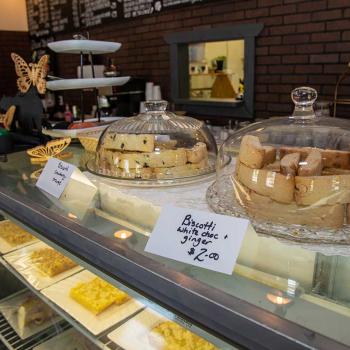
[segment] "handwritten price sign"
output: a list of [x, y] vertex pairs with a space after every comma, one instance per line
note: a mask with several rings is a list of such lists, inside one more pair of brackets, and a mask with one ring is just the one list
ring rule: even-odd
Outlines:
[[248, 228], [249, 222], [248, 220], [194, 210], [169, 206], [165, 206], [162, 210], [161, 214], [144, 251], [186, 263], [217, 271], [228, 274], [232, 273], [245, 234]]
[[36, 186], [59, 199], [67, 185], [72, 174], [76, 168], [74, 165], [67, 163], [55, 158], [50, 158], [46, 164], [36, 184]]

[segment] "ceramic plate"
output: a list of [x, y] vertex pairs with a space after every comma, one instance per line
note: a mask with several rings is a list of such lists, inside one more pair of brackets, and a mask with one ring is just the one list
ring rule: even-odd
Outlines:
[[48, 44], [49, 48], [54, 51], [58, 53], [80, 54], [82, 52], [85, 54], [93, 53], [91, 54], [105, 54], [114, 52], [120, 49], [121, 44], [116, 42], [100, 41], [92, 40], [78, 40], [72, 39], [74, 40], [67, 40], [52, 42]]
[[98, 315], [95, 315], [77, 302], [69, 296], [70, 290], [80, 282], [87, 282], [97, 276], [86, 270], [83, 271], [64, 280], [41, 291], [43, 294], [59, 306], [90, 331], [93, 335], [98, 335], [104, 331], [128, 318], [143, 308], [143, 304], [133, 299], [119, 306], [117, 305], [113, 305]]
[[[34, 243], [38, 242], [38, 239], [34, 237], [34, 240], [27, 242], [23, 244], [17, 245], [13, 245], [9, 244], [6, 240], [1, 237], [0, 238], [0, 253], [2, 254], [6, 254], [15, 250], [25, 247]], [[4, 221], [0, 221], [0, 230], [2, 229], [2, 225], [6, 224], [5, 223], [5, 222], [9, 222], [11, 220], [2, 220]]]
[[35, 289], [40, 290], [49, 286], [69, 276], [82, 270], [83, 268], [80, 266], [73, 267], [73, 268], [57, 275], [53, 277], [49, 277], [36, 268], [35, 264], [33, 264], [30, 257], [33, 252], [39, 249], [45, 248], [49, 248], [49, 246], [42, 242], [39, 242], [15, 251], [5, 255], [4, 259], [27, 280]]
[[46, 85], [47, 89], [54, 91], [59, 90], [83, 89], [95, 88], [111, 86], [119, 86], [123, 85], [129, 81], [130, 77], [129, 76], [125, 77], [102, 78], [70, 79], [63, 79], [48, 81]]

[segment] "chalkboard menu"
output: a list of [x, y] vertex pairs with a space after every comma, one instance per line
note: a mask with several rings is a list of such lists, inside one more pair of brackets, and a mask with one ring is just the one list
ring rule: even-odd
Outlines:
[[30, 35], [36, 43], [41, 42], [40, 45], [50, 41], [55, 33], [86, 31], [91, 27], [124, 19], [133, 18], [140, 16], [151, 15], [169, 9], [181, 6], [196, 4], [215, 0], [98, 0], [26, 0]]

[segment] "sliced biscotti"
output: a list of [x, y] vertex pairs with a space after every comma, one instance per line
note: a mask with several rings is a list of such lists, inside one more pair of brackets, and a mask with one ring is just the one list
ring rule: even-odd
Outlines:
[[281, 159], [286, 155], [292, 153], [299, 153], [300, 155], [300, 159], [305, 159], [311, 151], [313, 149], [310, 147], [292, 147], [284, 146], [279, 148], [279, 158]]
[[135, 169], [143, 167], [150, 167], [154, 168], [161, 167], [172, 167], [176, 166], [185, 165], [187, 162], [186, 150], [184, 148], [180, 148], [175, 150], [162, 150], [157, 152], [147, 153], [123, 153], [119, 155], [119, 160], [118, 167], [124, 169]]
[[267, 146], [262, 146], [264, 150], [265, 154], [264, 152], [263, 166], [266, 165], [270, 164], [274, 162], [275, 162], [276, 158], [276, 148], [272, 146], [266, 145]]
[[344, 175], [350, 174], [350, 169], [332, 168], [323, 168], [322, 173], [322, 175]]
[[330, 150], [327, 149], [325, 150], [317, 148], [305, 147], [281, 147], [279, 151], [279, 156], [281, 160], [286, 154], [297, 152], [301, 154], [301, 159], [305, 160], [312, 150], [317, 150], [321, 152], [323, 164], [323, 167], [330, 168], [335, 168], [350, 169], [350, 151]]
[[276, 158], [276, 149], [271, 146], [262, 146], [260, 142], [258, 137], [251, 135], [245, 135], [242, 139], [240, 147], [239, 155], [239, 159], [242, 163], [251, 168], [260, 169], [265, 165], [274, 162]]
[[350, 175], [344, 175], [307, 176], [295, 176], [295, 199], [298, 205], [325, 205], [341, 203], [350, 203]]
[[344, 205], [340, 204], [319, 206], [316, 207], [312, 206], [298, 206], [296, 203], [284, 204], [277, 202], [270, 198], [259, 194], [247, 188], [235, 180], [234, 185], [235, 195], [240, 204], [245, 208], [250, 217], [267, 221], [278, 222], [284, 224], [306, 225], [315, 227], [328, 228], [340, 228], [344, 223]]
[[263, 167], [263, 169], [264, 169], [277, 172], [281, 172], [281, 162], [280, 160], [276, 160], [272, 163], [268, 164]]
[[202, 142], [199, 142], [191, 148], [186, 150], [187, 161], [190, 163], [198, 163], [202, 161], [203, 159], [207, 159], [208, 157], [208, 153], [206, 144]]
[[306, 225], [315, 227], [330, 228], [338, 228], [342, 226], [344, 222], [344, 205], [339, 204], [316, 207], [312, 206], [299, 206], [295, 203], [285, 204], [277, 202], [266, 196], [263, 196], [251, 190], [244, 186], [236, 180], [234, 184], [235, 197], [251, 217], [268, 221], [279, 222], [283, 224], [289, 224]]
[[173, 167], [161, 168], [153, 168], [152, 170], [156, 177], [160, 179], [170, 177], [181, 177], [192, 176], [197, 174], [208, 166], [208, 161], [206, 158], [197, 163], [186, 163], [188, 164]]
[[279, 202], [284, 203], [289, 203], [293, 202], [294, 198], [294, 190], [295, 184], [294, 177], [288, 175], [286, 176], [276, 172], [263, 169], [253, 169], [249, 167], [242, 163], [238, 163], [236, 171], [236, 176], [239, 181], [245, 186], [254, 191], [260, 194], [271, 198]]
[[113, 150], [128, 151], [153, 152], [155, 147], [155, 136], [153, 135], [142, 134], [138, 135], [132, 134], [121, 134], [109, 132], [105, 137], [103, 141], [103, 147], [109, 149]]
[[350, 152], [346, 151], [334, 150], [329, 150], [325, 149], [327, 150], [321, 150], [323, 161], [324, 168], [325, 167], [331, 168], [333, 167], [335, 168], [350, 169]]
[[295, 176], [297, 174], [300, 160], [300, 153], [291, 153], [286, 155], [282, 158], [280, 162], [280, 166], [282, 174]]
[[[312, 149], [310, 153], [308, 155], [305, 160], [300, 166], [298, 170], [298, 175], [301, 176], [319, 176], [322, 174], [323, 164], [322, 155], [319, 149]], [[284, 158], [287, 157], [286, 155]]]

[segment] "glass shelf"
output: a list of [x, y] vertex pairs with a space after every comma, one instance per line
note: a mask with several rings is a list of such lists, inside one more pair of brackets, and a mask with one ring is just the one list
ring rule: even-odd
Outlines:
[[[350, 345], [350, 336], [348, 329], [350, 318], [349, 302], [350, 288], [345, 277], [350, 265], [350, 257], [330, 257], [295, 246], [286, 245], [272, 238], [261, 237], [254, 232], [249, 232], [244, 240], [234, 273], [229, 276], [166, 259], [143, 252], [150, 230], [108, 214], [101, 216], [99, 206], [88, 211], [83, 219], [75, 218], [57, 202], [50, 199], [34, 186], [34, 181], [30, 180], [31, 173], [38, 169], [38, 165], [32, 165], [24, 152], [9, 155], [7, 163], [0, 164], [1, 177], [0, 184], [0, 208], [8, 215], [27, 227], [32, 228], [33, 232], [49, 244], [61, 249], [84, 266], [121, 288], [125, 288], [151, 307], [164, 312], [171, 312], [196, 325], [198, 333], [205, 329], [218, 338], [226, 339], [231, 343], [254, 349], [266, 348], [277, 349], [306, 349], [311, 347], [329, 349], [347, 349]], [[79, 147], [74, 146], [69, 149], [75, 156], [67, 161], [79, 165], [84, 151]], [[124, 241], [114, 238], [114, 232], [125, 227], [132, 232], [132, 236]]]
[[[76, 254], [69, 251], [56, 244], [30, 227], [25, 225], [14, 217], [6, 213], [2, 213], [5, 218], [10, 220], [53, 248], [73, 260], [79, 265], [83, 267], [112, 284], [116, 287], [124, 291], [139, 302], [144, 305], [142, 309], [137, 312], [139, 313], [146, 309], [147, 307], [155, 311], [164, 317], [177, 323], [183, 327], [188, 329], [215, 345], [218, 349], [225, 350], [239, 350], [235, 346], [231, 345], [207, 332], [200, 327], [181, 317], [171, 311], [152, 301], [143, 295], [127, 286], [114, 277], [114, 278], [105, 273], [101, 270]], [[48, 305], [59, 315], [85, 337], [98, 347], [105, 350], [122, 349], [107, 336], [114, 330], [118, 328], [126, 319], [120, 323], [114, 325], [96, 336], [83, 326], [82, 324], [66, 311], [52, 301], [41, 291], [36, 288], [18, 271], [0, 255], [0, 264], [28, 289]], [[57, 334], [57, 332], [48, 332], [47, 339]], [[67, 322], [62, 324], [62, 331], [67, 329]], [[120, 229], [122, 228], [113, 224], [114, 229]], [[1, 323], [1, 313], [0, 315], [0, 325]]]

